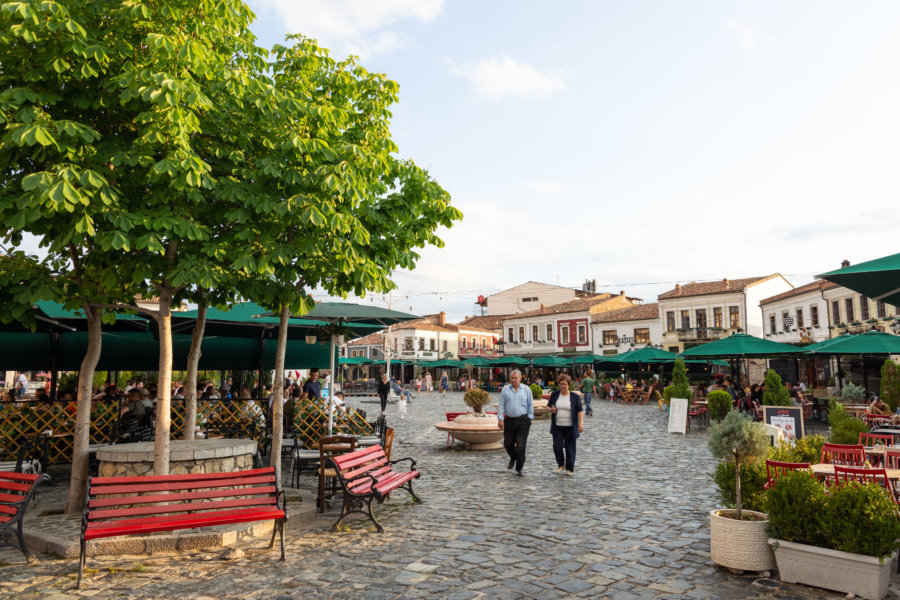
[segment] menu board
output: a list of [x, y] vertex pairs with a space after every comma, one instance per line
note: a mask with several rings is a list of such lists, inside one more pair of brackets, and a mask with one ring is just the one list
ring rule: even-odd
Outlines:
[[688, 400], [683, 398], [670, 398], [668, 433], [679, 433], [686, 434], [688, 410]]
[[788, 406], [763, 406], [764, 422], [779, 428], [783, 432], [785, 440], [789, 441], [802, 438], [805, 434], [804, 428], [803, 411], [802, 407]]

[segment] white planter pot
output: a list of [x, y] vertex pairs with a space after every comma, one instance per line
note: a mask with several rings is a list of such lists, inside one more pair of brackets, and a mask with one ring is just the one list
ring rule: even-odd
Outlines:
[[879, 600], [885, 596], [888, 590], [891, 572], [891, 560], [898, 555], [895, 551], [890, 558], [881, 559], [870, 556], [848, 553], [836, 550], [772, 539], [768, 541], [773, 547], [780, 577], [783, 582], [799, 583], [856, 595], [871, 600]]
[[770, 571], [775, 565], [775, 559], [768, 541], [766, 530], [769, 522], [766, 514], [743, 509], [742, 514], [747, 514], [764, 519], [760, 521], [745, 521], [721, 516], [720, 513], [735, 513], [732, 509], [710, 510], [710, 548], [712, 560], [717, 564], [727, 568], [745, 571]]

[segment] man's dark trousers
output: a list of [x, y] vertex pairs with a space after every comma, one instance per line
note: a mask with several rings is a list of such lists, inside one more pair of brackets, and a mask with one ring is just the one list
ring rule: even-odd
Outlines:
[[515, 468], [517, 471], [522, 470], [525, 460], [525, 454], [527, 439], [530, 429], [531, 421], [526, 414], [518, 417], [512, 417], [506, 416], [504, 419], [504, 447], [511, 460], [515, 460]]

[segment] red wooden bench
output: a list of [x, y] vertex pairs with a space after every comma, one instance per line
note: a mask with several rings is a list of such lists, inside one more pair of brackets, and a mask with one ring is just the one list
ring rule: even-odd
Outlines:
[[[372, 509], [372, 500], [383, 503], [384, 499], [392, 490], [400, 488], [407, 490], [416, 502], [422, 502], [412, 490], [412, 480], [421, 476], [416, 468], [416, 461], [411, 458], [405, 458], [394, 461], [388, 460], [383, 449], [379, 446], [373, 446], [349, 453], [331, 457], [328, 463], [334, 467], [343, 490], [343, 504], [341, 514], [332, 527], [332, 531], [336, 531], [344, 519], [350, 514], [357, 512], [368, 516], [374, 524], [378, 532], [383, 532], [383, 528], [376, 519]], [[410, 461], [410, 470], [405, 472], [394, 471], [393, 465], [403, 461]]]
[[284, 527], [286, 504], [285, 496], [277, 480], [274, 467], [233, 472], [155, 476], [91, 477], [88, 481], [80, 544], [80, 560], [77, 587], [80, 587], [86, 559], [86, 542], [93, 539], [267, 520], [276, 520], [269, 547], [273, 547], [276, 533], [281, 535], [281, 560], [285, 560], [284, 539]]
[[[14, 472], [0, 472], [0, 544], [9, 545], [21, 551], [29, 562], [36, 557], [26, 548], [23, 533], [23, 521], [25, 513], [34, 496], [36, 489], [40, 484], [50, 480], [48, 475], [30, 474]], [[14, 531], [18, 542], [14, 541], [12, 537]], [[2, 541], [5, 536], [9, 536], [9, 541]]]

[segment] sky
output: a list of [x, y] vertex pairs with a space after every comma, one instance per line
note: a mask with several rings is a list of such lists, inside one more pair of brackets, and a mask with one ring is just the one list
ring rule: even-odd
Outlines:
[[574, 287], [595, 278], [599, 291], [625, 292], [649, 302], [678, 283], [781, 273], [796, 286], [811, 281], [814, 274], [838, 268], [844, 258], [854, 263], [898, 252], [900, 119], [900, 3], [804, 1], [599, 1], [538, 2], [523, 0], [250, 0], [259, 45], [270, 47], [292, 32], [313, 37], [339, 57], [355, 53], [369, 71], [384, 73], [400, 85], [400, 102], [393, 107], [392, 133], [402, 158], [411, 158], [448, 190], [465, 219], [441, 234], [445, 248], [425, 248], [414, 272], [395, 272], [396, 293], [362, 300], [419, 314], [446, 311], [451, 321], [476, 313], [475, 299], [531, 280]]

